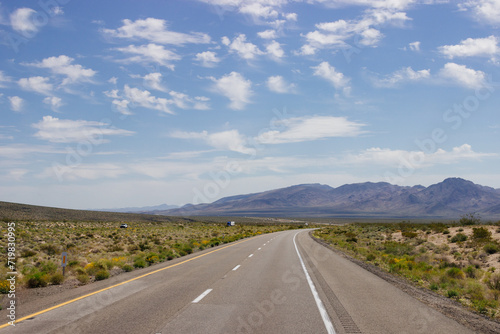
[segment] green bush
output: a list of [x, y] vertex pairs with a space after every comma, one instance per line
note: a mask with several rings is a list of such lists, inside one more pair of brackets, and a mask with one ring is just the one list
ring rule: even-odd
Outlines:
[[81, 274], [77, 275], [77, 278], [80, 283], [85, 284], [89, 282], [89, 280], [90, 280], [88, 275], [86, 274]]
[[21, 254], [21, 257], [25, 258], [33, 256], [37, 254], [37, 252], [30, 249], [26, 250], [22, 250], [20, 256]]
[[500, 249], [499, 245], [496, 243], [487, 243], [483, 248], [485, 252], [489, 254], [493, 254], [497, 253]]
[[134, 267], [137, 268], [145, 268], [147, 265], [147, 261], [146, 263], [145, 259], [141, 258], [138, 258], [134, 260]]
[[469, 266], [465, 268], [465, 273], [467, 277], [472, 278], [476, 278], [476, 268], [474, 266], [470, 265]]
[[63, 283], [64, 279], [64, 275], [63, 277], [62, 273], [54, 273], [50, 278], [50, 280], [51, 284], [55, 285], [59, 285]]
[[46, 274], [39, 272], [28, 276], [26, 284], [28, 288], [34, 288], [43, 287], [47, 286], [48, 282], [48, 278]]
[[460, 269], [456, 267], [452, 267], [446, 271], [446, 273], [449, 277], [459, 279], [464, 278], [464, 273]]
[[451, 238], [450, 242], [452, 243], [459, 242], [463, 242], [467, 240], [468, 238], [465, 234], [459, 233], [457, 234]]
[[109, 271], [105, 270], [106, 269], [101, 269], [96, 273], [95, 278], [97, 281], [102, 280], [109, 278], [110, 274]]
[[472, 239], [478, 242], [486, 242], [491, 240], [491, 232], [487, 229], [483, 227], [478, 227], [480, 228], [473, 228], [473, 234]]
[[372, 261], [376, 259], [376, 255], [372, 253], [368, 254], [366, 257], [367, 261]]
[[122, 268], [125, 272], [129, 272], [133, 270], [134, 269], [133, 266], [129, 265], [130, 264], [126, 264], [122, 266]]
[[458, 297], [459, 294], [458, 293], [456, 290], [448, 290], [447, 293], [447, 297], [450, 298]]
[[403, 233], [402, 231], [402, 236], [406, 238], [415, 238], [419, 235], [418, 234], [417, 232], [405, 231]]

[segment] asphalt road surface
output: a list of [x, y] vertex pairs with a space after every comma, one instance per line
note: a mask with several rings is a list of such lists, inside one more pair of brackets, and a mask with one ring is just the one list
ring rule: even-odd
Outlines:
[[181, 333], [288, 333], [399, 333], [473, 333], [466, 328], [410, 296], [388, 283], [313, 241], [306, 230], [291, 230], [252, 238], [210, 249], [159, 265], [125, 274], [24, 305], [19, 301], [16, 325], [0, 328], [0, 334], [15, 333], [32, 334], [55, 333], [73, 334], [88, 333], [124, 334], [129, 333], [151, 334]]

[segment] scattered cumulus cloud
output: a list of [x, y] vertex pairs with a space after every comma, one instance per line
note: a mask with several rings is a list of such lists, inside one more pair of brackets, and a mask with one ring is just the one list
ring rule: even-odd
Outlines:
[[496, 57], [499, 53], [500, 49], [498, 45], [498, 38], [493, 35], [485, 38], [468, 38], [460, 42], [460, 44], [454, 45], [448, 45], [442, 46], [438, 48], [439, 52], [444, 56], [450, 59], [462, 57], [471, 57], [475, 56], [480, 57], [486, 57], [490, 58], [494, 61]]
[[429, 69], [420, 70], [416, 71], [409, 67], [398, 70], [384, 78], [379, 78], [373, 79], [374, 85], [378, 87], [395, 87], [402, 83], [410, 82], [419, 81], [431, 78], [431, 74]]
[[8, 96], [9, 103], [10, 101], [11, 108], [13, 111], [18, 112], [22, 110], [24, 104], [24, 100], [18, 96], [10, 96], [9, 98]]
[[63, 105], [62, 100], [61, 98], [53, 96], [49, 97], [44, 98], [43, 103], [49, 106], [50, 106], [53, 111], [57, 112], [59, 108]]
[[17, 8], [10, 16], [10, 22], [12, 29], [18, 32], [26, 37], [34, 34], [38, 32], [39, 27], [35, 23], [36, 21], [32, 18], [36, 13], [36, 11], [30, 8]]
[[267, 39], [276, 39], [278, 36], [277, 31], [273, 29], [269, 29], [261, 32], [258, 32], [257, 34], [260, 38]]
[[154, 63], [167, 68], [174, 70], [175, 66], [171, 63], [174, 61], [180, 60], [181, 56], [172, 51], [167, 49], [162, 45], [151, 43], [150, 44], [137, 46], [135, 45], [130, 45], [126, 47], [116, 49], [126, 54], [131, 54], [132, 56], [121, 61], [128, 63], [141, 63], [145, 64]]
[[149, 87], [149, 88], [164, 92], [168, 90], [163, 86], [162, 81], [162, 74], [157, 72], [153, 72], [155, 73], [150, 73], [146, 75], [143, 77], [145, 86]]
[[213, 87], [214, 91], [226, 97], [231, 101], [229, 107], [234, 110], [242, 110], [247, 104], [251, 102], [250, 99], [253, 94], [252, 88], [252, 82], [244, 78], [240, 73], [236, 72], [232, 72], [226, 75], [225, 75], [218, 79], [210, 78], [215, 82]]
[[486, 74], [481, 71], [468, 68], [464, 65], [460, 65], [455, 63], [446, 63], [439, 73], [440, 78], [445, 80], [446, 82], [455, 83], [464, 87], [474, 89], [484, 86], [486, 78]]
[[240, 34], [231, 41], [228, 37], [224, 36], [222, 39], [222, 44], [226, 45], [229, 49], [229, 51], [233, 53], [237, 53], [241, 58], [248, 60], [254, 59], [257, 56], [266, 54], [258, 48], [255, 44], [246, 41], [246, 34]]
[[295, 92], [295, 86], [296, 85], [287, 83], [283, 77], [281, 76], [271, 76], [267, 79], [266, 83], [269, 89], [270, 90], [277, 93], [291, 93]]
[[197, 53], [195, 57], [195, 61], [199, 62], [201, 66], [211, 68], [211, 67], [215, 67], [221, 60], [222, 59], [218, 58], [216, 53], [212, 51], [204, 51], [206, 52]]
[[173, 103], [167, 99], [153, 96], [149, 91], [125, 85], [124, 90], [124, 95], [126, 100], [138, 106], [149, 109], [156, 110], [170, 114], [175, 113], [167, 106]]
[[49, 69], [52, 73], [61, 75], [65, 76], [62, 82], [63, 85], [75, 83], [80, 82], [89, 82], [91, 79], [97, 72], [91, 69], [84, 68], [81, 64], [73, 64], [74, 59], [65, 55], [61, 55], [57, 57], [49, 57], [42, 60], [41, 62], [25, 64], [25, 65]]
[[273, 58], [278, 59], [282, 59], [280, 58], [284, 57], [284, 51], [281, 46], [281, 44], [276, 41], [273, 40], [272, 42], [266, 45], [266, 50], [269, 55]]
[[420, 41], [417, 41], [409, 43], [409, 49], [412, 51], [416, 51], [416, 52], [420, 51], [420, 47], [421, 43]]
[[344, 73], [339, 72], [332, 66], [327, 62], [321, 62], [318, 66], [312, 67], [315, 76], [318, 76], [326, 80], [332, 84], [337, 90], [343, 90], [344, 94], [348, 95], [350, 91], [349, 82], [350, 84], [350, 79], [342, 74]]
[[28, 91], [33, 91], [45, 95], [52, 95], [53, 85], [49, 82], [49, 78], [45, 77], [37, 76], [36, 77], [24, 78], [18, 79], [18, 83], [21, 88]]
[[463, 11], [469, 11], [472, 15], [475, 20], [486, 23], [496, 26], [500, 23], [500, 1], [496, 0], [468, 0], [458, 4], [459, 9]]

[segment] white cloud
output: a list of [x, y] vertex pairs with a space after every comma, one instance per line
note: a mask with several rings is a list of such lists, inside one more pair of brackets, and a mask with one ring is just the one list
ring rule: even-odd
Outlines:
[[257, 56], [265, 54], [255, 45], [249, 42], [246, 42], [246, 38], [245, 34], [241, 34], [234, 38], [232, 42], [231, 40], [225, 36], [223, 37], [222, 42], [225, 45], [229, 47], [230, 52], [234, 52], [238, 54], [242, 58], [248, 60], [253, 59]]
[[411, 67], [407, 67], [399, 70], [384, 78], [380, 79], [374, 79], [373, 81], [375, 86], [382, 87], [395, 87], [397, 84], [406, 82], [417, 81], [431, 78], [430, 70], [427, 69], [415, 71]]
[[136, 104], [141, 107], [149, 109], [158, 110], [166, 113], [173, 114], [173, 113], [168, 107], [169, 104], [172, 104], [172, 101], [167, 99], [153, 96], [149, 91], [145, 90], [141, 90], [137, 88], [132, 88], [125, 84], [124, 91], [125, 99], [132, 103]]
[[57, 111], [63, 104], [62, 103], [62, 99], [58, 97], [52, 96], [53, 97], [48, 97], [44, 98], [43, 102], [51, 107], [53, 111]]
[[123, 25], [117, 29], [102, 29], [103, 33], [113, 37], [129, 39], [143, 39], [154, 43], [163, 44], [183, 45], [188, 43], [201, 44], [210, 43], [210, 36], [204, 33], [194, 32], [187, 34], [168, 30], [168, 26], [166, 20], [151, 18], [141, 19], [134, 21], [127, 19], [122, 20]]
[[272, 57], [276, 59], [279, 59], [283, 57], [284, 55], [284, 51], [281, 47], [281, 44], [275, 41], [272, 41], [272, 42], [266, 45], [266, 50], [268, 54]]
[[388, 166], [396, 166], [403, 162], [416, 162], [412, 164], [412, 168], [420, 168], [427, 167], [438, 164], [447, 164], [456, 163], [462, 160], [477, 160], [486, 157], [498, 156], [497, 154], [485, 153], [478, 153], [473, 151], [470, 145], [464, 144], [454, 148], [450, 151], [439, 149], [432, 153], [419, 151], [394, 150], [385, 148], [370, 148], [356, 155], [349, 155], [341, 159], [339, 163], [364, 165], [369, 164], [374, 164]]
[[478, 71], [468, 68], [464, 65], [459, 65], [455, 63], [446, 63], [439, 73], [439, 77], [449, 82], [458, 84], [467, 88], [471, 88], [473, 89], [482, 87], [484, 85], [486, 78], [486, 74], [483, 72], [478, 70]]
[[466, 11], [471, 11], [474, 17], [477, 21], [482, 22], [488, 23], [497, 26], [500, 22], [500, 0], [468, 0], [458, 4], [459, 9]]
[[349, 78], [345, 77], [343, 73], [335, 71], [337, 70], [327, 62], [322, 62], [317, 66], [311, 68], [314, 69], [314, 75], [322, 78], [328, 81], [338, 90], [343, 88], [344, 93], [348, 94], [350, 90], [349, 84], [350, 80]]
[[210, 67], [215, 67], [221, 60], [218, 58], [216, 53], [211, 51], [207, 51], [200, 53], [196, 54], [195, 58], [194, 59], [201, 64], [201, 66], [207, 67], [212, 68]]
[[295, 90], [295, 85], [293, 84], [288, 84], [284, 79], [282, 76], [270, 76], [267, 80], [266, 84], [271, 91], [278, 93], [293, 93]]
[[37, 77], [23, 78], [19, 79], [18, 83], [21, 88], [25, 90], [32, 91], [45, 95], [51, 95], [51, 91], [53, 90], [53, 85], [49, 83], [49, 78], [39, 76], [35, 76]]
[[411, 51], [418, 51], [416, 52], [420, 51], [420, 46], [421, 42], [420, 41], [417, 41], [409, 43], [409, 47]]
[[39, 27], [35, 23], [36, 21], [32, 18], [37, 12], [30, 8], [17, 8], [10, 16], [10, 22], [13, 29], [26, 37], [31, 36], [37, 32]]
[[134, 134], [134, 132], [116, 128], [107, 123], [81, 120], [66, 120], [60, 119], [50, 116], [44, 116], [42, 120], [37, 123], [32, 124], [32, 127], [38, 130], [34, 136], [40, 139], [49, 141], [55, 143], [63, 143], [80, 142], [82, 141], [94, 143], [104, 142], [103, 136], [119, 135], [126, 136]]
[[97, 72], [91, 69], [85, 69], [82, 65], [76, 64], [72, 64], [74, 59], [65, 55], [61, 55], [57, 57], [51, 57], [43, 59], [41, 62], [35, 63], [30, 63], [26, 65], [32, 66], [40, 68], [45, 68], [51, 70], [51, 72], [55, 74], [59, 74], [65, 76], [65, 78], [62, 83], [64, 85], [83, 81], [88, 82]]
[[130, 101], [122, 99], [123, 100], [118, 99], [114, 99], [112, 102], [112, 104], [116, 109], [119, 112], [124, 115], [132, 115], [132, 113], [129, 109], [129, 107]]
[[313, 116], [309, 117], [301, 117], [279, 120], [277, 126], [283, 126], [286, 130], [270, 130], [259, 135], [256, 139], [257, 142], [264, 144], [276, 144], [300, 142], [317, 140], [334, 137], [354, 137], [366, 132], [362, 128], [364, 124], [351, 121], [344, 117], [322, 116]]
[[7, 76], [2, 72], [4, 71], [0, 71], [0, 88], [4, 88], [6, 86], [3, 84], [11, 81], [11, 78]]
[[478, 38], [476, 39], [470, 38], [463, 40], [457, 45], [448, 45], [442, 46], [438, 48], [441, 54], [450, 59], [457, 57], [470, 57], [474, 56], [485, 57], [489, 57], [493, 59], [493, 61], [500, 51], [498, 44], [498, 39], [493, 35], [485, 38]]
[[272, 29], [270, 29], [260, 32], [257, 33], [257, 34], [260, 38], [267, 39], [274, 39], [278, 37], [276, 30]]
[[279, 17], [279, 12], [272, 7], [274, 6], [264, 5], [258, 2], [249, 2], [247, 3], [242, 3], [239, 9], [240, 12], [244, 14], [248, 14], [256, 18], [262, 18], [266, 19]]
[[118, 78], [114, 77], [111, 77], [108, 81], [108, 82], [116, 85], [117, 83]]
[[13, 159], [22, 158], [27, 155], [38, 154], [48, 154], [67, 153], [64, 151], [57, 150], [52, 147], [43, 145], [37, 145], [15, 144], [10, 145], [0, 146], [0, 156]]
[[219, 150], [227, 150], [245, 154], [256, 154], [255, 148], [247, 147], [247, 141], [244, 136], [240, 134], [237, 130], [226, 130], [228, 131], [217, 132], [210, 135], [207, 131], [199, 132], [186, 132], [180, 131], [172, 133], [170, 136], [174, 138], [185, 139], [192, 139], [203, 140], [207, 144]]
[[164, 48], [164, 46], [151, 43], [150, 44], [138, 46], [133, 45], [123, 48], [117, 48], [120, 52], [136, 55], [123, 60], [124, 61], [130, 63], [130, 62], [141, 63], [156, 63], [162, 66], [164, 66], [174, 71], [174, 66], [171, 61], [173, 61], [181, 59], [181, 57], [175, 53], [171, 51]]
[[318, 50], [326, 48], [342, 48], [349, 47], [347, 40], [358, 37], [355, 43], [358, 47], [376, 47], [383, 36], [378, 27], [383, 25], [402, 26], [406, 21], [410, 20], [405, 13], [391, 9], [381, 7], [373, 9], [366, 10], [364, 14], [360, 19], [354, 20], [346, 20], [342, 19], [331, 22], [325, 22], [316, 24], [317, 29], [304, 35], [306, 43], [297, 54], [309, 55], [313, 54]]
[[252, 83], [251, 81], [244, 78], [240, 73], [236, 72], [232, 72], [229, 74], [225, 75], [219, 79], [211, 78], [215, 83], [213, 88], [217, 92], [223, 95], [228, 98], [232, 102], [228, 105], [232, 109], [239, 110], [243, 109], [246, 105], [251, 102], [250, 99], [253, 93], [251, 89]]
[[14, 111], [18, 112], [22, 110], [24, 104], [24, 100], [21, 98], [17, 96], [10, 96], [8, 98], [11, 105], [11, 109]]
[[153, 73], [149, 73], [143, 77], [145, 85], [146, 86], [153, 89], [164, 92], [168, 91], [167, 90], [162, 84], [162, 74], [157, 72]]

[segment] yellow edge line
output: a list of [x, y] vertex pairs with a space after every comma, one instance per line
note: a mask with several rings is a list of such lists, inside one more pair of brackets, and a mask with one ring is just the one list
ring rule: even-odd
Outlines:
[[[43, 310], [29, 315], [14, 321], [14, 324], [17, 324], [23, 321], [50, 311], [72, 303], [77, 301], [88, 297], [105, 291], [119, 286], [145, 277], [159, 272], [194, 260], [226, 248], [231, 247], [249, 240], [250, 239], [245, 239], [245, 240], [234, 243], [209, 252], [204, 254], [199, 255], [190, 259], [153, 271], [131, 279], [97, 291], [79, 297]], [[9, 322], [5, 324], [0, 326], [0, 329], [11, 326]]]

